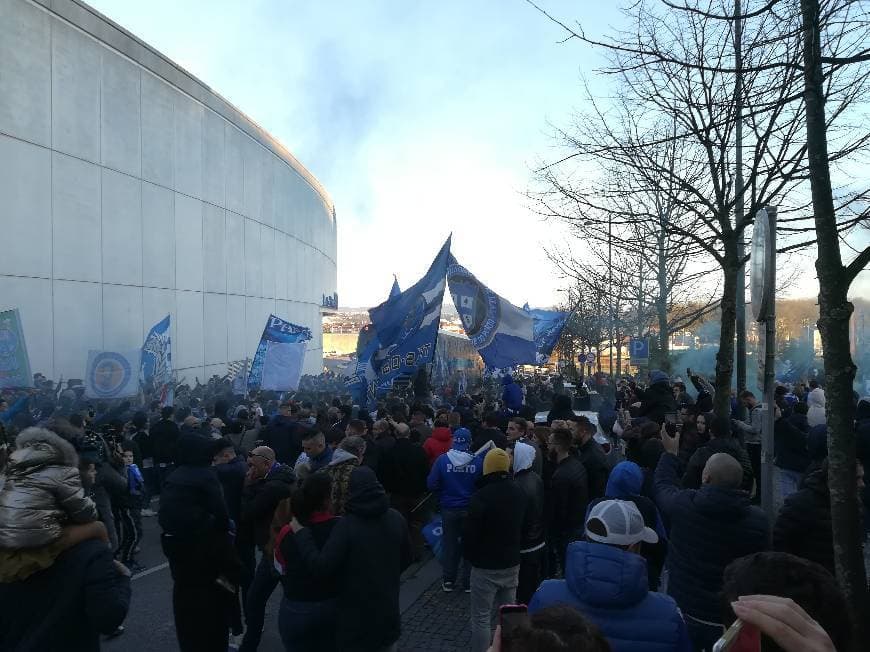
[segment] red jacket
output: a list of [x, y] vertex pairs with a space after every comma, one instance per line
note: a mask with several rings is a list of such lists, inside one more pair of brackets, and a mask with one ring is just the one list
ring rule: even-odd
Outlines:
[[437, 427], [433, 429], [432, 434], [423, 444], [423, 448], [427, 455], [429, 462], [430, 468], [439, 456], [448, 451], [452, 445], [452, 433], [448, 427]]

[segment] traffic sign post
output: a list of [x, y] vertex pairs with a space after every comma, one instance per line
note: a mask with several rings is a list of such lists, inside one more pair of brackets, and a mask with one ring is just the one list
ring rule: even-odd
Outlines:
[[629, 351], [630, 355], [630, 362], [632, 366], [645, 366], [649, 364], [649, 338], [631, 338]]
[[775, 323], [776, 246], [776, 225], [777, 211], [776, 207], [767, 207], [758, 211], [755, 218], [751, 254], [751, 296], [752, 310], [756, 321], [765, 323], [764, 353], [764, 405], [762, 429], [761, 476], [759, 485], [762, 506], [771, 523], [775, 517], [773, 499], [773, 470], [775, 406], [774, 402], [775, 380], [775, 346], [776, 342]]

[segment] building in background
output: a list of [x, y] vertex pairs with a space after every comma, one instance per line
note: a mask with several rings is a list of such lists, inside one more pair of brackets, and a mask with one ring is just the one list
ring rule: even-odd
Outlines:
[[125, 30], [78, 0], [1, 0], [0, 9], [0, 225], [3, 247], [0, 257], [0, 309], [19, 308], [33, 369], [50, 377], [83, 377], [89, 349], [126, 350], [140, 346], [150, 326], [171, 314], [173, 367], [189, 382], [224, 373], [229, 362], [252, 357], [269, 313], [312, 329], [304, 372], [317, 374], [322, 367], [321, 312], [336, 309], [336, 219], [333, 204], [322, 186], [282, 145], [213, 90]]

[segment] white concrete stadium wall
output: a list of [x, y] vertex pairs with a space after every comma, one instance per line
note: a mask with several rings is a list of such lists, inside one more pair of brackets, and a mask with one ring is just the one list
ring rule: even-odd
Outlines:
[[322, 364], [321, 297], [336, 290], [336, 227], [332, 203], [320, 185], [283, 147], [226, 101], [164, 57], [86, 5], [72, 0], [0, 0], [0, 309], [16, 307], [21, 311], [32, 368], [56, 379], [84, 376], [88, 349], [125, 350], [139, 347], [151, 326], [169, 313], [172, 317], [173, 366], [190, 381], [224, 372], [226, 363], [252, 356], [269, 312], [312, 329], [304, 372], [317, 374]]

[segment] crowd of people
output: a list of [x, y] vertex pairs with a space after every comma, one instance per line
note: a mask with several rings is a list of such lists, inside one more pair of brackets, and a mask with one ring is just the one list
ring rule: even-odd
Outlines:
[[[266, 626], [266, 603], [279, 587], [282, 595], [277, 627], [286, 650], [396, 651], [401, 632], [399, 595], [402, 571], [434, 553], [441, 567], [443, 593], [470, 593], [469, 624], [472, 652], [491, 650], [710, 650], [737, 619], [761, 634], [766, 650], [851, 650], [853, 620], [835, 580], [822, 387], [777, 389], [775, 444], [778, 514], [772, 523], [759, 507], [761, 410], [752, 392], [738, 393], [730, 419], [712, 413], [713, 387], [688, 369], [689, 384], [656, 370], [643, 383], [599, 377], [569, 389], [561, 378], [501, 379], [458, 390], [415, 383], [410, 395], [388, 394], [371, 413], [352, 403], [337, 376], [305, 377], [298, 392], [238, 394], [227, 377], [176, 388], [174, 405], [88, 402], [78, 381], [56, 384], [38, 377], [35, 390], [2, 396], [0, 412], [0, 650], [98, 650], [101, 635], [122, 635], [143, 535], [142, 518], [156, 517], [173, 581], [172, 605], [177, 639], [182, 651], [257, 650]], [[863, 489], [863, 467], [870, 449], [870, 399], [857, 402], [859, 459], [855, 482]], [[528, 615], [518, 627], [497, 628], [501, 606], [527, 604]], [[423, 536], [437, 529], [437, 541]]]

